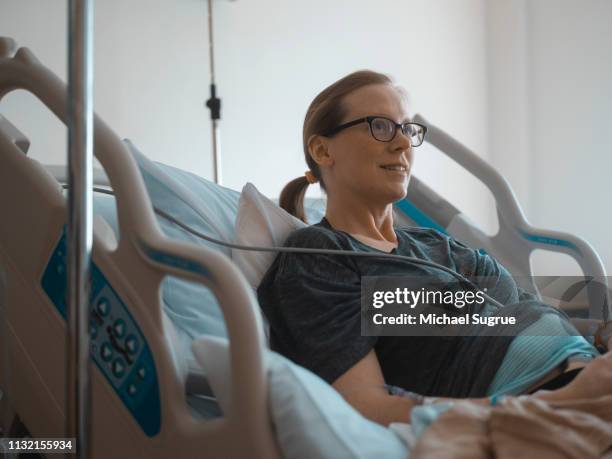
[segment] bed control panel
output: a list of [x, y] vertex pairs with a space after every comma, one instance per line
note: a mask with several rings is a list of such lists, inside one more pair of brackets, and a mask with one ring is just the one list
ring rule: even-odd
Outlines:
[[[91, 358], [143, 430], [149, 436], [153, 436], [160, 432], [161, 416], [158, 381], [151, 351], [142, 333], [123, 302], [98, 268], [92, 263], [92, 280], [90, 296], [90, 336]], [[42, 278], [42, 287], [64, 319], [66, 319], [67, 303], [66, 234], [65, 230], [46, 268]]]

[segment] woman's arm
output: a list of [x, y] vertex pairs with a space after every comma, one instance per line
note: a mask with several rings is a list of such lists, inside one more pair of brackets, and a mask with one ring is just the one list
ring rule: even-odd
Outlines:
[[[420, 404], [420, 400], [394, 395], [390, 395], [385, 388], [385, 383], [375, 351], [371, 350], [368, 354], [331, 384], [354, 408], [367, 418], [384, 426], [388, 426], [391, 422], [399, 422], [410, 423], [411, 409]], [[612, 394], [612, 353], [608, 352], [589, 363], [572, 382], [562, 388], [552, 391], [542, 390], [535, 393], [531, 397], [553, 402], [553, 401], [574, 400], [588, 398], [595, 398], [605, 395]], [[440, 397], [435, 399], [435, 403], [443, 401], [464, 400], [486, 405], [491, 403], [491, 398], [457, 399]]]
[[[409, 423], [412, 408], [420, 404], [418, 400], [395, 395], [390, 395], [385, 387], [385, 381], [375, 351], [371, 350], [368, 354], [331, 384], [354, 408], [367, 418], [384, 426], [388, 426], [391, 422], [400, 422]], [[471, 399], [471, 401], [484, 404], [489, 404], [489, 398], [482, 398], [478, 399]], [[447, 398], [438, 398], [439, 401], [453, 399]]]
[[368, 354], [331, 384], [352, 406], [364, 416], [373, 421], [386, 426], [393, 422], [410, 422], [410, 411], [415, 404], [412, 399], [390, 395], [385, 388], [385, 383], [379, 363], [375, 353], [372, 349]]

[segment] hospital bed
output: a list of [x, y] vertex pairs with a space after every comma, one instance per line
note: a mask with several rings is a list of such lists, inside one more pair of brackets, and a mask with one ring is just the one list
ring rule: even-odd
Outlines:
[[[253, 291], [231, 259], [217, 250], [167, 237], [160, 229], [142, 173], [132, 150], [96, 115], [94, 123], [95, 155], [106, 171], [95, 176], [97, 187], [111, 189], [115, 196], [117, 228], [98, 215], [94, 220], [93, 261], [91, 291], [92, 394], [93, 458], [177, 457], [281, 457], [270, 417], [263, 357], [267, 346], [262, 317]], [[33, 437], [63, 437], [66, 293], [66, 203], [61, 170], [46, 167], [27, 156], [28, 140], [10, 121], [0, 117], [0, 210], [4, 218], [0, 228], [0, 323], [3, 335], [0, 345], [6, 365], [0, 365], [0, 388], [5, 411], [10, 414], [1, 427], [9, 431], [18, 419]], [[529, 226], [507, 182], [480, 158], [421, 117], [417, 118], [430, 127], [428, 140], [483, 181], [496, 196], [500, 232], [491, 238], [475, 226], [461, 212], [416, 177], [412, 177], [407, 198], [394, 206], [398, 224], [433, 227], [492, 255], [520, 279], [530, 278], [529, 254], [537, 248], [562, 252], [575, 258], [587, 277], [599, 281], [587, 283], [591, 318], [607, 314], [607, 286], [603, 264], [591, 246], [579, 237]], [[207, 286], [218, 301], [230, 346], [232, 410], [204, 419], [195, 417], [187, 402], [187, 396], [212, 396], [205, 376], [185, 368], [180, 354], [176, 326], [165, 312], [160, 290], [165, 278], [170, 275]], [[42, 101], [62, 122], [66, 120], [66, 86], [25, 48], [15, 51], [12, 41], [0, 38], [0, 99], [14, 89], [26, 89]], [[539, 295], [537, 283], [527, 281], [523, 287]]]

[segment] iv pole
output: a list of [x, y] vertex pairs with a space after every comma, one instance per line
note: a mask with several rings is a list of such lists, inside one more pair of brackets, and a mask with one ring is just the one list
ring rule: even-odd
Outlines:
[[220, 157], [220, 133], [219, 126], [221, 103], [221, 99], [216, 97], [215, 73], [214, 64], [214, 44], [213, 31], [212, 0], [208, 0], [208, 34], [209, 54], [210, 76], [210, 97], [205, 104], [210, 110], [211, 114], [212, 130], [213, 164], [214, 179], [215, 183], [220, 185], [222, 182]]
[[68, 278], [68, 295], [66, 349], [66, 373], [65, 436], [76, 440], [76, 458], [89, 458], [91, 450], [91, 420], [90, 416], [91, 398], [90, 375], [90, 341], [88, 325], [92, 245], [92, 209], [93, 205], [92, 186], [93, 118], [93, 2], [89, 0], [69, 0], [68, 53], [68, 202], [67, 229], [68, 251], [67, 256]]

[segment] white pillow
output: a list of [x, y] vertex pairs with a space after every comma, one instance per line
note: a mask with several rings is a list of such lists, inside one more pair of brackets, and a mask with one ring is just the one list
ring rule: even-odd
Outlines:
[[[338, 392], [318, 376], [275, 352], [267, 350], [263, 360], [268, 372], [268, 393], [272, 419], [280, 448], [284, 459], [372, 459], [376, 458], [405, 459], [408, 455], [408, 447], [395, 432], [365, 418], [343, 399]], [[231, 379], [229, 346], [227, 339], [205, 336], [194, 341], [192, 348], [194, 355], [207, 374], [213, 391], [221, 406], [222, 411], [227, 413], [231, 402]]]
[[[243, 188], [239, 199], [238, 210], [235, 226], [235, 243], [243, 245], [272, 247], [273, 246], [282, 246], [289, 235], [295, 230], [307, 226], [305, 223], [290, 214], [259, 192], [252, 183], [247, 183]], [[263, 252], [232, 249], [232, 259], [238, 266], [254, 289], [258, 287], [264, 275], [276, 257], [277, 252]]]

